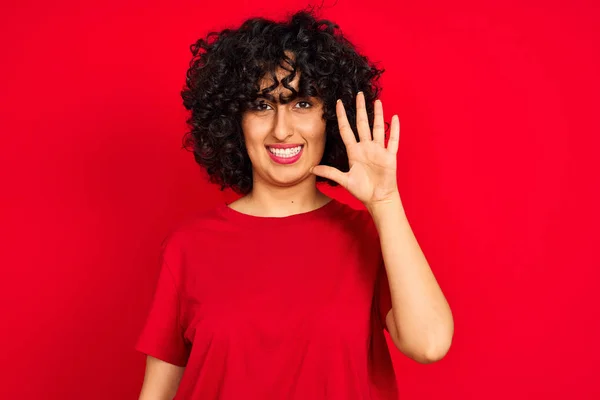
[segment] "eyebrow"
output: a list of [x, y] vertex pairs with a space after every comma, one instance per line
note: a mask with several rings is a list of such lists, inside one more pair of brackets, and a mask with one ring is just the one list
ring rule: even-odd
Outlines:
[[258, 99], [264, 99], [277, 103], [279, 103], [279, 101], [281, 94], [278, 93], [277, 96], [272, 95], [274, 94], [268, 93], [264, 93], [266, 94], [258, 94], [257, 100]]
[[[273, 102], [277, 104], [281, 103], [280, 100], [280, 95], [279, 93], [276, 97], [270, 94], [259, 94], [256, 100], [267, 100]], [[295, 97], [287, 101], [282, 103], [285, 104], [297, 99], [308, 99], [313, 97], [311, 96], [306, 95], [302, 96], [298, 93]]]

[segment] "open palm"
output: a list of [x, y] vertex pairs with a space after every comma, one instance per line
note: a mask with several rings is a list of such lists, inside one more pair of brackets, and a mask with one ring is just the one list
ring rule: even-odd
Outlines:
[[396, 114], [392, 118], [390, 136], [386, 149], [384, 140], [385, 130], [382, 104], [380, 100], [376, 100], [374, 106], [374, 122], [372, 135], [369, 124], [364, 95], [361, 91], [357, 96], [356, 100], [357, 118], [356, 122], [359, 138], [358, 143], [350, 126], [342, 101], [338, 101], [336, 107], [339, 130], [347, 151], [350, 169], [346, 174], [333, 167], [320, 165], [314, 167], [312, 172], [316, 175], [332, 180], [344, 187], [355, 197], [368, 207], [379, 202], [384, 202], [398, 195], [398, 190], [396, 176], [397, 162], [396, 158], [398, 149], [400, 129], [399, 120]]

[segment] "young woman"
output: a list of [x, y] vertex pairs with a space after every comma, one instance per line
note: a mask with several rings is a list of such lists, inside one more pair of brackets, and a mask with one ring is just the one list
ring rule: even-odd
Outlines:
[[[213, 182], [235, 190], [244, 196], [230, 204], [203, 212], [173, 230], [162, 244], [162, 266], [151, 310], [136, 347], [149, 356], [140, 399], [397, 399], [397, 386], [383, 330], [387, 330], [397, 349], [422, 364], [437, 361], [447, 353], [453, 336], [453, 319], [447, 302], [439, 287], [406, 219], [396, 181], [396, 159], [400, 130], [398, 116], [392, 118], [388, 143], [377, 82], [382, 71], [371, 65], [329, 21], [317, 21], [311, 13], [301, 11], [282, 24], [259, 18], [247, 20], [238, 29], [209, 34], [192, 46], [193, 57], [182, 94], [185, 106], [191, 113], [186, 143]], [[342, 185], [366, 207], [357, 211], [321, 193], [316, 186], [319, 181]]]

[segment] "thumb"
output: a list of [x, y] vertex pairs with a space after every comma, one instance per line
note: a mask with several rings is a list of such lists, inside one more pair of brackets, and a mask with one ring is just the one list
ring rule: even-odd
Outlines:
[[345, 188], [347, 187], [347, 179], [346, 174], [335, 168], [330, 166], [318, 165], [311, 168], [311, 172], [316, 175], [325, 178], [329, 179], [337, 183]]

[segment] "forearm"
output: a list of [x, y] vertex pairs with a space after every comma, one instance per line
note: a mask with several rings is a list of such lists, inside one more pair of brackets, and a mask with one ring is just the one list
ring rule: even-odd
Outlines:
[[392, 312], [396, 337], [392, 337], [396, 346], [405, 354], [419, 355], [419, 357], [434, 361], [443, 357], [449, 349], [452, 340], [454, 325], [450, 308], [413, 233], [405, 214], [399, 194], [387, 202], [368, 207], [379, 234], [383, 258], [389, 282], [392, 304]]

